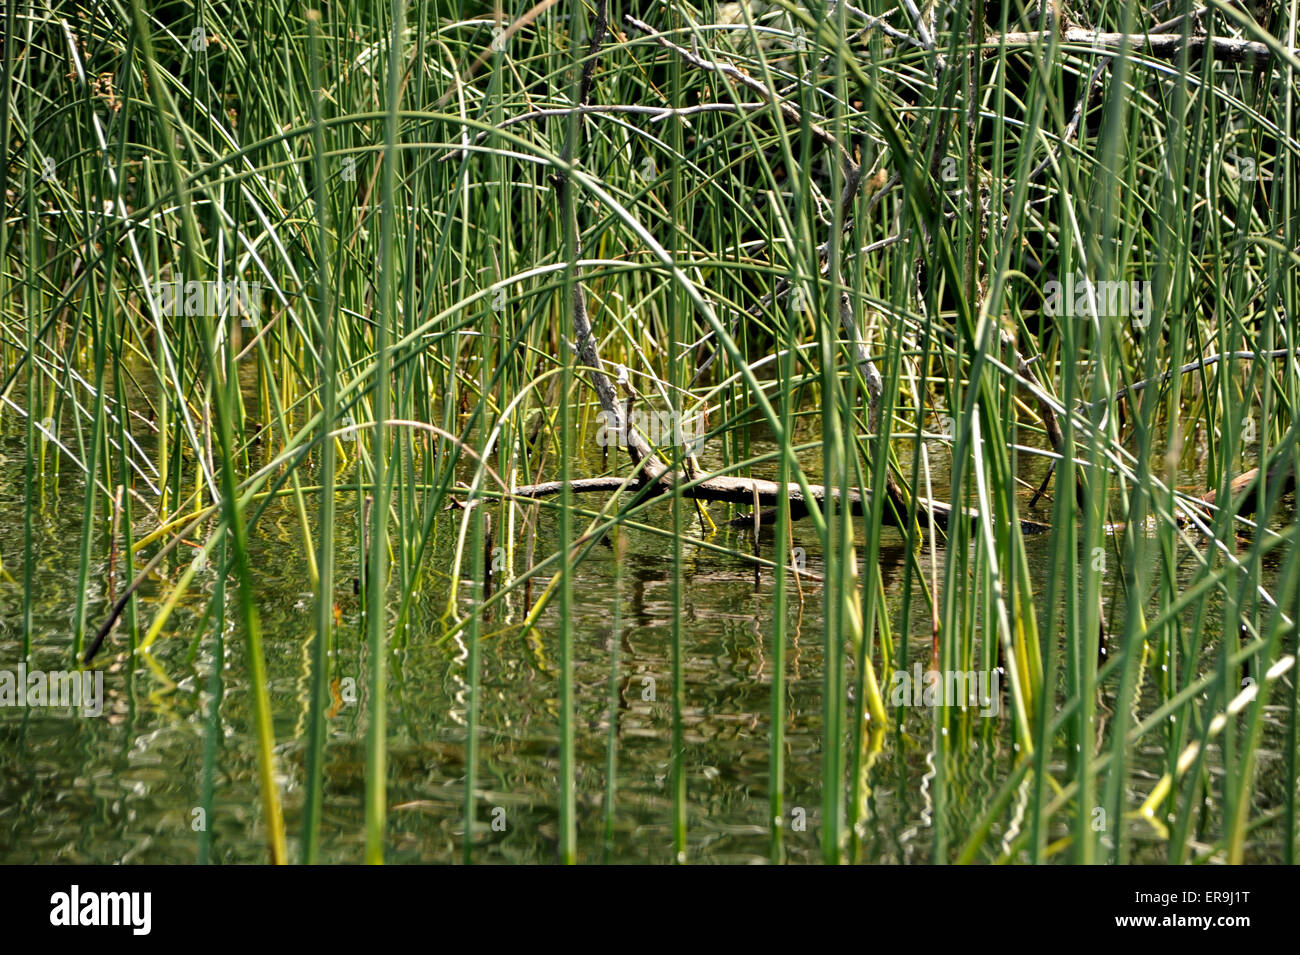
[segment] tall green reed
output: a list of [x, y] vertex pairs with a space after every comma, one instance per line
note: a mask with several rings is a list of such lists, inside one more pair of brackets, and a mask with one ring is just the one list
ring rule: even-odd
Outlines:
[[[1292, 10], [1261, 25], [1216, 2], [1207, 15], [1272, 51], [1266, 70], [1189, 52], [1159, 62], [1140, 44], [1102, 51], [1055, 33], [1012, 44], [1020, 10], [965, 2], [929, 25], [884, 4], [865, 5], [893, 34], [843, 4], [610, 6], [611, 34], [591, 48], [603, 4], [518, 5], [484, 21], [440, 5], [349, 3], [314, 21], [280, 4], [225, 3], [74, 24], [67, 11], [6, 13], [4, 125], [15, 212], [1, 226], [4, 394], [22, 412], [24, 654], [35, 628], [40, 528], [61, 468], [83, 480], [71, 651], [80, 655], [103, 610], [92, 588], [105, 546], [120, 548], [120, 588], [199, 515], [202, 551], [234, 575], [271, 855], [285, 858], [256, 574], [249, 555], [272, 500], [289, 507], [315, 604], [304, 667], [302, 860], [322, 859], [333, 644], [366, 649], [365, 859], [380, 862], [388, 839], [388, 709], [402, 705], [390, 657], [418, 642], [423, 593], [451, 591], [438, 641], [467, 641], [463, 860], [473, 856], [478, 764], [491, 748], [493, 714], [481, 692], [482, 649], [512, 630], [555, 641], [558, 857], [586, 858], [582, 710], [584, 563], [602, 535], [660, 535], [669, 567], [671, 858], [694, 859], [704, 838], [694, 821], [689, 563], [696, 552], [752, 561], [752, 542], [726, 535], [739, 501], [700, 511], [680, 484], [659, 502], [628, 490], [601, 502], [568, 491], [536, 505], [557, 538], [531, 569], [515, 574], [520, 533], [536, 538], [509, 486], [590, 476], [591, 372], [573, 357], [573, 308], [582, 297], [606, 368], [622, 362], [650, 400], [682, 416], [708, 409], [711, 435], [702, 467], [864, 496], [861, 512], [814, 504], [801, 520], [784, 500], [759, 541], [770, 557], [767, 856], [790, 853], [787, 747], [791, 586], [809, 587], [820, 606], [820, 858], [870, 862], [882, 774], [895, 771], [915, 733], [911, 714], [889, 703], [889, 676], [915, 662], [940, 671], [1002, 669], [1007, 708], [993, 721], [951, 704], [925, 710], [932, 778], [897, 794], [905, 813], [924, 813], [932, 861], [1130, 861], [1157, 844], [1170, 862], [1250, 859], [1267, 835], [1295, 858], [1295, 792], [1269, 817], [1257, 791], [1262, 750], [1283, 741], [1289, 779], [1295, 768], [1295, 679], [1265, 676], [1295, 653], [1292, 526], [1275, 462], [1294, 462], [1294, 256]], [[233, 315], [161, 316], [147, 286], [177, 272], [188, 278], [258, 276], [267, 290], [247, 329]], [[1150, 281], [1153, 315], [1047, 315], [1044, 284], [1077, 273], [1096, 281]], [[335, 619], [345, 523], [358, 527], [363, 615], [356, 647]], [[1190, 500], [1261, 465], [1257, 512], [1207, 511]], [[202, 570], [178, 565], [166, 599], [143, 611], [146, 653]], [[616, 832], [617, 711], [611, 697], [602, 838]], [[1134, 795], [1139, 747], [1158, 746], [1168, 783]], [[1090, 27], [1140, 35], [1149, 9], [1100, 10]], [[84, 59], [75, 104], [42, 68]], [[975, 516], [931, 527], [926, 488]], [[969, 780], [979, 757], [1001, 767], [992, 798], [979, 799]], [[850, 171], [813, 125], [844, 145], [863, 180], [841, 206]], [[821, 581], [806, 582], [788, 549], [797, 532]], [[887, 581], [882, 554], [902, 547], [902, 585]], [[456, 539], [453, 574], [430, 560], [449, 536]], [[487, 538], [501, 545], [510, 571], [498, 580]], [[1188, 362], [1235, 352], [1258, 355], [1182, 370]], [[1048, 503], [1029, 505], [1051, 461]], [[495, 586], [485, 608], [474, 599], [489, 569]], [[140, 600], [124, 606], [131, 650]], [[41, 181], [46, 157], [59, 158], [58, 182]], [[1018, 523], [1027, 516], [1052, 526], [1037, 537]], [[684, 466], [681, 448], [661, 448], [670, 469]], [[454, 599], [469, 576], [470, 611]]]

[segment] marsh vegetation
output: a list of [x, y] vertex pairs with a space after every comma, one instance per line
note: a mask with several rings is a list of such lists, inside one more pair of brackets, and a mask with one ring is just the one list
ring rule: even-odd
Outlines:
[[4, 5], [4, 216], [0, 226], [0, 669], [103, 670], [106, 701], [94, 720], [58, 707], [0, 707], [0, 856], [9, 861], [358, 861], [1287, 862], [1297, 854], [1297, 562], [1293, 506], [1300, 392], [1296, 3], [681, 2], [329, 3], [318, 12], [278, 0]]

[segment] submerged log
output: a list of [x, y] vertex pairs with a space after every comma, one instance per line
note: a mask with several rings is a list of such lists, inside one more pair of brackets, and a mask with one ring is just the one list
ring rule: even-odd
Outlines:
[[[656, 496], [672, 495], [679, 483], [681, 496], [687, 499], [742, 504], [758, 504], [760, 524], [775, 524], [777, 507], [783, 499], [789, 501], [791, 520], [808, 516], [810, 500], [819, 506], [847, 498], [853, 514], [862, 516], [870, 502], [858, 490], [851, 489], [843, 496], [838, 488], [809, 485], [810, 499], [799, 484], [791, 482], [783, 486], [774, 481], [760, 479], [718, 476], [694, 482], [679, 472], [669, 471], [655, 459], [656, 471], [653, 477], [642, 476], [640, 480], [611, 477], [574, 480], [569, 483], [570, 493], [615, 491], [625, 487], [637, 491], [648, 491]], [[948, 502], [917, 498], [917, 518], [924, 527], [932, 526], [945, 532], [949, 529], [955, 508]], [[564, 487], [563, 482], [553, 481], [516, 488], [512, 493], [515, 497], [533, 499], [560, 494]], [[1019, 523], [1023, 533], [1041, 533], [1050, 529], [1049, 525], [1022, 518]], [[887, 507], [882, 511], [886, 525], [899, 526], [895, 511]], [[735, 526], [753, 524], [753, 514], [734, 519]], [[978, 511], [968, 508], [965, 513], [970, 520], [978, 519]]]
[[[1227, 505], [1234, 514], [1254, 514], [1259, 510], [1260, 468], [1256, 467], [1240, 474], [1230, 482], [1227, 488], [1229, 500]], [[1267, 489], [1269, 493], [1280, 484], [1282, 495], [1294, 493], [1296, 486], [1296, 474], [1289, 456], [1285, 456], [1273, 464], [1268, 474]], [[1217, 490], [1211, 490], [1199, 498], [1207, 505], [1216, 506]]]

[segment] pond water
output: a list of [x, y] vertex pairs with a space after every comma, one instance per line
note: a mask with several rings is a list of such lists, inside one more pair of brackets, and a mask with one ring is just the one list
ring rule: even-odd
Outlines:
[[[0, 860], [4, 862], [189, 863], [199, 859], [201, 836], [195, 829], [207, 735], [206, 691], [216, 662], [212, 621], [199, 631], [215, 575], [203, 572], [148, 654], [126, 654], [128, 630], [120, 625], [96, 661], [104, 673], [105, 713], [96, 719], [53, 708], [0, 707]], [[672, 862], [671, 552], [662, 537], [628, 530], [621, 561], [610, 546], [598, 545], [577, 569], [574, 587], [578, 848], [581, 861]], [[773, 585], [769, 572], [756, 590], [752, 565], [734, 556], [685, 548], [683, 633], [688, 854], [691, 861], [742, 863], [769, 859], [768, 771]], [[448, 583], [457, 517], [452, 511], [438, 532], [408, 637], [390, 657], [388, 862], [458, 862], [463, 827], [466, 655], [459, 641], [445, 639]], [[522, 598], [487, 625], [482, 654], [480, 808], [476, 862], [554, 862], [557, 830], [557, 605], [547, 608], [533, 633], [521, 633]], [[303, 794], [312, 598], [297, 519], [287, 499], [268, 510], [251, 540], [290, 853], [296, 859]], [[337, 689], [355, 680], [355, 702], [337, 698], [329, 723], [320, 860], [355, 863], [362, 858], [367, 677], [360, 613], [351, 583], [356, 567], [355, 499], [340, 493], [337, 649], [331, 662]], [[862, 828], [862, 859], [875, 862], [931, 862], [934, 710], [914, 707], [887, 734], [869, 776], [868, 821]], [[807, 828], [784, 835], [787, 861], [819, 861], [823, 646], [821, 584], [809, 581], [802, 604], [792, 590], [787, 647], [786, 806], [805, 811]], [[209, 849], [212, 862], [266, 861], [243, 636], [233, 623], [226, 628]], [[31, 669], [69, 667], [83, 488], [65, 466], [63, 477], [47, 480], [38, 517]], [[0, 668], [15, 669], [22, 657], [22, 442], [12, 429], [4, 438], [0, 480], [0, 553], [11, 579], [0, 580]], [[995, 730], [952, 759], [947, 830], [960, 842], [1005, 781], [1014, 757], [1005, 707]], [[1268, 718], [1255, 797], [1259, 811], [1278, 808], [1283, 797], [1284, 709], [1273, 706]], [[605, 846], [603, 822], [611, 651], [616, 646], [619, 693], [614, 843]], [[1134, 751], [1128, 787], [1139, 801], [1164, 771], [1166, 755], [1154, 739]], [[892, 627], [901, 622], [902, 544], [895, 535], [882, 554]], [[181, 555], [139, 592], [142, 632], [190, 555]], [[88, 596], [92, 633], [109, 608], [106, 560], [94, 562]], [[1164, 844], [1145, 823], [1127, 822], [1133, 835], [1133, 861], [1164, 861]], [[928, 607], [913, 607], [909, 656], [926, 660], [930, 644]], [[1276, 826], [1250, 843], [1250, 861], [1279, 860]], [[543, 510], [537, 537], [538, 560], [555, 550], [557, 523]], [[1045, 588], [1047, 537], [1028, 542], [1035, 585]], [[810, 524], [794, 527], [812, 572], [822, 570]], [[723, 526], [714, 542], [748, 553], [749, 538]], [[669, 527], [668, 506], [651, 508], [647, 521]], [[1197, 573], [1190, 560], [1177, 572], [1184, 583]], [[1150, 709], [1156, 700], [1148, 680], [1141, 706]], [[1007, 836], [1000, 820], [989, 845]]]

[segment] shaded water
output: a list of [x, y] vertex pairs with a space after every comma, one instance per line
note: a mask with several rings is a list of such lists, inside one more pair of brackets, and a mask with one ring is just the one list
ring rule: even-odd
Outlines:
[[[200, 835], [195, 829], [207, 725], [206, 692], [214, 667], [214, 628], [199, 629], [215, 575], [203, 572], [148, 655], [127, 654], [128, 628], [121, 624], [96, 661], [105, 672], [106, 712], [96, 719], [57, 709], [0, 708], [0, 861], [188, 863], [198, 858]], [[599, 545], [577, 568], [574, 589], [578, 846], [581, 860], [671, 862], [671, 551], [664, 538], [629, 530], [621, 565], [611, 546]], [[690, 859], [715, 863], [768, 859], [768, 764], [773, 596], [770, 572], [755, 591], [752, 565], [740, 558], [688, 546], [684, 553], [685, 754]], [[458, 512], [449, 512], [437, 535], [408, 637], [393, 649], [389, 671], [389, 862], [446, 862], [460, 859], [464, 769], [466, 653], [459, 641], [445, 639], [448, 585]], [[480, 801], [477, 861], [553, 862], [557, 829], [557, 605], [547, 608], [533, 634], [521, 635], [522, 599], [518, 594], [486, 629], [482, 655]], [[298, 521], [287, 499], [269, 509], [252, 539], [258, 605], [263, 626], [290, 856], [296, 857], [303, 792], [312, 601]], [[355, 500], [340, 493], [338, 629], [332, 663], [336, 705], [329, 719], [321, 861], [354, 862], [362, 858], [367, 677], [360, 614], [351, 581], [356, 571]], [[864, 860], [886, 862], [931, 861], [934, 710], [915, 706], [888, 733], [869, 774], [868, 821], [861, 831]], [[821, 797], [822, 591], [806, 581], [802, 604], [792, 586], [787, 652], [786, 806], [805, 810], [807, 829], [785, 833], [786, 859], [817, 862]], [[226, 628], [213, 816], [208, 821], [214, 862], [260, 862], [266, 860], [243, 637], [233, 623]], [[67, 477], [47, 483], [38, 520], [31, 669], [69, 667], [82, 503], [81, 482]], [[988, 806], [1013, 763], [1006, 707], [997, 719], [977, 722], [969, 748], [953, 748], [948, 830], [958, 842]], [[15, 669], [22, 657], [22, 445], [10, 435], [0, 467], [0, 537], [5, 569], [19, 580], [0, 580], [0, 669]], [[603, 811], [611, 649], [617, 645], [619, 693], [615, 828], [612, 846], [603, 845]], [[1283, 797], [1283, 708], [1273, 706], [1260, 756], [1257, 809], [1276, 809]], [[1128, 788], [1136, 805], [1164, 771], [1167, 757], [1153, 734], [1134, 753]], [[895, 535], [882, 553], [892, 628], [901, 622], [902, 545]], [[182, 554], [140, 591], [142, 633], [190, 555]], [[911, 617], [910, 660], [929, 659], [929, 609], [918, 598]], [[106, 560], [93, 563], [89, 593], [91, 631], [107, 612]], [[1131, 825], [1134, 861], [1163, 861], [1165, 847], [1146, 824]], [[1035, 586], [1045, 590], [1048, 539], [1029, 541]], [[1251, 861], [1275, 861], [1281, 851], [1268, 828], [1248, 848]], [[554, 552], [559, 533], [544, 510], [537, 537], [537, 560]], [[794, 544], [806, 547], [809, 571], [821, 571], [811, 526], [796, 524]], [[722, 527], [715, 542], [744, 553], [752, 546], [744, 534]], [[671, 525], [666, 503], [644, 518], [662, 528]], [[1157, 693], [1147, 680], [1141, 710], [1154, 708]], [[1008, 833], [1000, 818], [988, 843], [996, 847]], [[1177, 571], [1184, 584], [1197, 572], [1191, 561]], [[355, 703], [341, 699], [349, 678], [357, 689]], [[1065, 819], [1057, 817], [1051, 839], [1065, 835]]]

